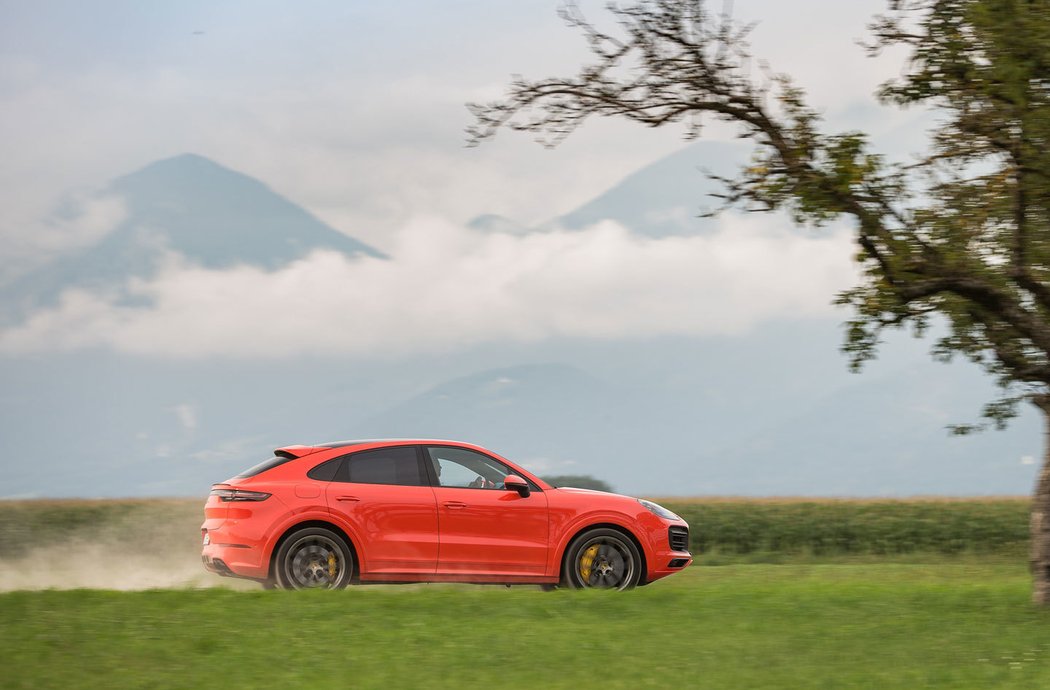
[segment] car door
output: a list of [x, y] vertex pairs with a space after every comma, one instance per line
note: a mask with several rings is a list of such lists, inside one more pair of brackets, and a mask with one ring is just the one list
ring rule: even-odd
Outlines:
[[333, 480], [327, 484], [326, 497], [329, 510], [353, 525], [357, 538], [362, 577], [403, 574], [408, 575], [433, 574], [437, 566], [439, 538], [436, 499], [425, 472], [420, 449], [416, 446], [391, 446], [357, 452], [345, 456]]
[[510, 468], [496, 459], [469, 449], [449, 446], [427, 446], [425, 454], [434, 473], [440, 536], [438, 573], [489, 576], [503, 575], [522, 576], [545, 575], [548, 552], [548, 511], [546, 495], [537, 487], [525, 498], [515, 491], [502, 489], [502, 478], [511, 472]]

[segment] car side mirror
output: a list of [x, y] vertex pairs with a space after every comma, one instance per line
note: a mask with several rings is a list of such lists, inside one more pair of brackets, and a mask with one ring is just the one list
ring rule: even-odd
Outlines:
[[515, 475], [507, 475], [504, 479], [504, 489], [517, 491], [520, 496], [524, 498], [529, 496], [531, 492], [528, 483], [522, 477]]

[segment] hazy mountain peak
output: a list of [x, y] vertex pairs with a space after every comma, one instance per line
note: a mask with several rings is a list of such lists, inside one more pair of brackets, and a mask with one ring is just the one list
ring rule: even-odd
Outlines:
[[575, 210], [544, 225], [578, 230], [604, 220], [613, 220], [635, 233], [651, 237], [698, 234], [709, 231], [713, 223], [712, 219], [699, 217], [703, 211], [714, 205], [710, 194], [718, 188], [704, 171], [728, 176], [746, 157], [746, 150], [741, 144], [712, 141], [699, 141], [660, 159], [632, 173], [608, 190]]
[[194, 166], [202, 168], [212, 168], [224, 170], [235, 174], [239, 174], [199, 154], [191, 152], [186, 152], [152, 162], [143, 167], [139, 172], [150, 169], [160, 169], [176, 167], [185, 167]]
[[[245, 264], [273, 271], [318, 249], [385, 258], [380, 252], [336, 230], [251, 177], [196, 154], [188, 153], [157, 161], [113, 181], [97, 196], [118, 201], [124, 212], [114, 226], [91, 245], [67, 254], [14, 282], [5, 291], [5, 302], [22, 312], [51, 303], [67, 288], [112, 289], [122, 286], [131, 278], [152, 278], [172, 252], [192, 264], [217, 270]], [[55, 213], [67, 220], [75, 210], [63, 205]]]
[[503, 216], [495, 214], [483, 214], [474, 218], [467, 223], [468, 228], [484, 233], [518, 235], [525, 235], [531, 232], [531, 229]]
[[742, 144], [734, 142], [698, 141], [632, 172], [612, 187], [570, 212], [529, 229], [512, 220], [493, 214], [478, 215], [467, 226], [482, 232], [519, 235], [554, 230], [581, 230], [603, 221], [616, 222], [635, 234], [655, 238], [701, 234], [713, 231], [715, 220], [701, 216], [717, 204], [710, 194], [719, 190], [718, 183], [710, 180], [709, 173], [730, 177], [747, 158], [747, 150]]
[[160, 228], [169, 240], [171, 249], [204, 266], [219, 268], [239, 264], [276, 268], [319, 248], [378, 256], [374, 249], [329, 227], [304, 210], [274, 192], [261, 182], [196, 154], [188, 153], [155, 162], [114, 181], [110, 190], [125, 198], [130, 218], [114, 233], [117, 237], [136, 226]]
[[150, 163], [135, 171], [117, 178], [110, 183], [109, 191], [130, 194], [146, 191], [155, 193], [157, 187], [165, 187], [173, 196], [177, 194], [202, 194], [209, 196], [228, 194], [232, 191], [274, 194], [263, 183], [198, 154], [185, 153]]
[[559, 363], [541, 363], [489, 369], [444, 381], [429, 390], [367, 420], [362, 429], [381, 435], [429, 435], [437, 437], [458, 437], [484, 440], [513, 437], [513, 430], [519, 428], [523, 419], [531, 420], [535, 426], [548, 432], [580, 421], [568, 419], [562, 412], [565, 406], [579, 410], [582, 416], [595, 408], [595, 401], [607, 399], [608, 391], [606, 384], [576, 366]]

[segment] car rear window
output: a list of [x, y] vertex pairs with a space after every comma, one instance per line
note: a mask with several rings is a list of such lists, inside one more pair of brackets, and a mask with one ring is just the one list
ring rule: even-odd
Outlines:
[[294, 457], [284, 457], [276, 456], [260, 463], [236, 475], [237, 477], [242, 478], [252, 477], [262, 473], [290, 461]]

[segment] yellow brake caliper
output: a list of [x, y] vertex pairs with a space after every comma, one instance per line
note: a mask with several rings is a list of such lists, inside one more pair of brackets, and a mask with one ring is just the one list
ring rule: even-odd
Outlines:
[[585, 581], [589, 579], [591, 575], [591, 571], [594, 560], [596, 557], [600, 546], [596, 544], [586, 550], [580, 558], [580, 572], [582, 577]]
[[328, 568], [328, 573], [330, 577], [334, 579], [336, 575], [337, 569], [337, 561], [334, 553], [329, 553], [327, 562]]

